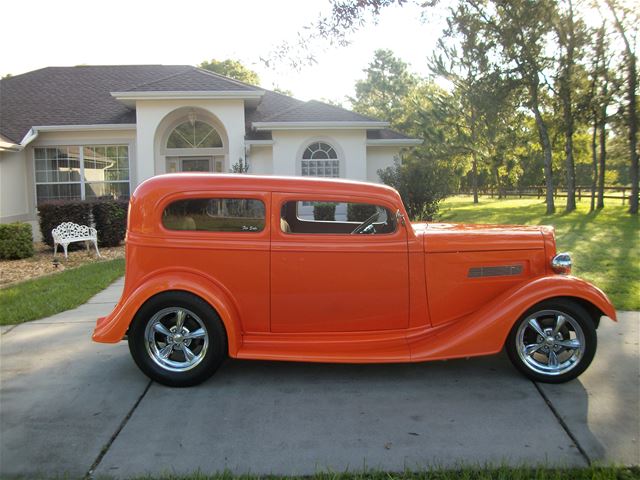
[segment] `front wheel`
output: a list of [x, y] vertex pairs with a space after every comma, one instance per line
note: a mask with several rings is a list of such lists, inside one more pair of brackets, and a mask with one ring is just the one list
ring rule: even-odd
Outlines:
[[516, 368], [532, 380], [549, 383], [561, 383], [574, 379], [584, 372], [594, 357], [597, 345], [597, 336], [594, 322], [586, 310], [580, 305], [572, 301], [559, 299], [542, 302], [525, 313], [513, 327], [507, 339], [506, 349], [510, 359]]
[[200, 298], [182, 291], [173, 291], [157, 295], [145, 303], [137, 313], [130, 327], [128, 337], [129, 349], [136, 363], [143, 372], [153, 380], [169, 386], [184, 387], [198, 384], [209, 378], [218, 368], [226, 356], [227, 343], [225, 330], [216, 312]]

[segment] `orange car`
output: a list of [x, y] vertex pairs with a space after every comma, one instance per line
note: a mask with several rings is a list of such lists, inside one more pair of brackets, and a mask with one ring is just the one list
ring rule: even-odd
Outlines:
[[570, 275], [571, 261], [567, 254], [556, 254], [553, 228], [541, 227], [410, 223], [397, 191], [382, 185], [325, 179], [264, 177], [243, 175], [178, 174], [153, 177], [140, 185], [131, 198], [126, 243], [126, 280], [122, 297], [111, 315], [99, 319], [92, 338], [98, 342], [115, 343], [127, 337], [132, 356], [144, 373], [158, 382], [173, 386], [192, 386], [210, 377], [225, 358], [362, 363], [416, 362], [495, 354], [505, 347], [514, 366], [533, 380], [556, 383], [574, 379], [588, 367], [596, 351], [596, 329], [602, 314], [616, 320], [615, 309], [601, 289]]

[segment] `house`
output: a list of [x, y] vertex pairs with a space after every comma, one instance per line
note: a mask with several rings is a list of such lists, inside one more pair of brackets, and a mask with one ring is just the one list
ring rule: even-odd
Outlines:
[[387, 122], [317, 101], [303, 101], [191, 66], [134, 65], [114, 66], [49, 67], [0, 80], [0, 222], [31, 221], [37, 238], [37, 204], [56, 199], [127, 198], [137, 184], [148, 178], [162, 173], [192, 171], [227, 172], [241, 160], [249, 165], [248, 173], [261, 174], [337, 177], [378, 182], [377, 170], [391, 165], [402, 148], [421, 143], [388, 128]]

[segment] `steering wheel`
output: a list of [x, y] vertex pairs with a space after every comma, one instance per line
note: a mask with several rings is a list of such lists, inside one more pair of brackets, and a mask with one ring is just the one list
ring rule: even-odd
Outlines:
[[380, 213], [376, 212], [361, 223], [350, 233], [353, 234], [370, 234], [375, 233], [375, 227], [373, 227], [373, 223], [378, 219], [379, 214]]

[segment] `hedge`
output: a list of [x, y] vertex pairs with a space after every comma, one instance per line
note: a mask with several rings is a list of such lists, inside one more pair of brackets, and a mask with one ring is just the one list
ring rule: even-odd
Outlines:
[[99, 245], [103, 247], [110, 247], [119, 245], [124, 239], [126, 231], [126, 227], [128, 204], [127, 200], [108, 200], [95, 202], [92, 207], [93, 218], [98, 237]]
[[314, 214], [314, 220], [333, 221], [335, 220], [335, 215], [336, 203], [316, 203], [313, 210]]
[[375, 214], [377, 210], [375, 205], [370, 204], [354, 203], [349, 203], [347, 209], [347, 221], [355, 221], [362, 222], [366, 220], [374, 214]]
[[[39, 219], [40, 228], [44, 242], [51, 247], [54, 245], [51, 231], [60, 224], [66, 222], [72, 222], [81, 225], [91, 225], [91, 203], [82, 201], [65, 201], [60, 200], [43, 203], [38, 205]], [[80, 244], [72, 244], [69, 246], [78, 245], [83, 246]]]
[[[99, 245], [105, 247], [118, 246], [125, 238], [128, 204], [127, 200], [109, 200], [85, 201], [65, 201], [61, 200], [43, 203], [38, 206], [40, 227], [44, 242], [53, 248], [53, 240], [51, 234], [52, 229], [65, 222], [71, 222], [81, 225], [93, 226], [97, 230]], [[84, 247], [81, 243], [73, 243], [69, 245], [69, 249], [75, 249]]]
[[31, 224], [26, 223], [13, 223], [9, 224], [0, 224], [0, 259], [19, 259], [33, 256], [34, 250]]

